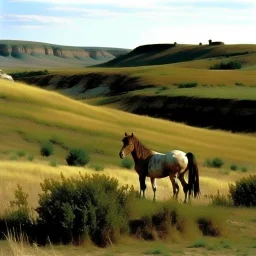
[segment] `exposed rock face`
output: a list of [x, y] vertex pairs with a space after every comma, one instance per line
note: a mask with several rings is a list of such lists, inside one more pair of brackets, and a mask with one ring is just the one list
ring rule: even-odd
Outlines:
[[3, 79], [11, 81], [14, 81], [12, 77], [9, 75], [8, 75], [0, 69], [0, 78]]
[[106, 58], [106, 60], [113, 59], [121, 55], [128, 53], [130, 51], [127, 49], [108, 48], [100, 47], [76, 47], [62, 46], [52, 45], [41, 43], [26, 42], [12, 41], [8, 41], [0, 40], [0, 56], [8, 57], [11, 56], [17, 58], [26, 55], [31, 55], [35, 54], [44, 55], [49, 55], [64, 58], [90, 58], [95, 59], [102, 58]]

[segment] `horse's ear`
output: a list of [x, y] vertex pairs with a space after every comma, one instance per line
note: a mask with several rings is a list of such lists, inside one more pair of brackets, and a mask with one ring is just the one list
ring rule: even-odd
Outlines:
[[128, 135], [125, 131], [125, 136], [129, 136]]
[[132, 132], [131, 136], [134, 137], [134, 134]]

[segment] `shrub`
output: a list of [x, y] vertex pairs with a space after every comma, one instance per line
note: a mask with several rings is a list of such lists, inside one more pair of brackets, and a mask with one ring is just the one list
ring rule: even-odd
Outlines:
[[212, 159], [207, 159], [204, 164], [204, 165], [208, 167], [219, 168], [223, 166], [224, 162], [223, 160], [217, 157], [215, 158], [211, 160]]
[[17, 157], [22, 157], [26, 155], [26, 152], [21, 150], [19, 150], [15, 153], [19, 156]]
[[230, 167], [231, 170], [236, 171], [238, 168], [239, 167], [235, 164], [232, 164]]
[[127, 186], [119, 187], [117, 179], [102, 175], [95, 174], [91, 176], [87, 174], [82, 176], [81, 173], [79, 179], [71, 178], [66, 179], [62, 174], [60, 182], [52, 179], [46, 179], [41, 186], [43, 193], [39, 195], [39, 206], [36, 210], [39, 216], [38, 223], [43, 226], [45, 231], [49, 236], [50, 240], [54, 242], [70, 243], [72, 241], [75, 243], [82, 243], [85, 239], [90, 238], [96, 244], [100, 246], [106, 246], [107, 244], [116, 242], [122, 234], [129, 232], [128, 218], [130, 214], [130, 206], [135, 194], [134, 189]]
[[126, 158], [122, 160], [121, 163], [121, 167], [128, 169], [132, 169], [134, 164], [132, 160], [128, 158]]
[[252, 176], [251, 174], [249, 177], [243, 178], [235, 182], [235, 184], [229, 184], [229, 192], [233, 201], [235, 206], [244, 206], [248, 207], [252, 206], [256, 206], [256, 192], [255, 194], [256, 188], [256, 175]]
[[243, 172], [247, 172], [247, 167], [241, 167], [241, 171]]
[[90, 156], [88, 151], [78, 148], [74, 148], [76, 149], [70, 149], [68, 154], [66, 158], [66, 161], [68, 165], [73, 166], [83, 166], [87, 164], [90, 160]]
[[45, 75], [49, 74], [48, 70], [43, 70], [45, 71], [34, 71], [26, 72], [28, 71], [22, 72], [18, 72], [9, 74], [15, 79], [20, 79], [18, 78], [28, 77], [40, 75]]
[[57, 160], [56, 159], [52, 159], [49, 163], [49, 165], [53, 167], [57, 167], [58, 165]]
[[40, 152], [42, 156], [46, 156], [47, 157], [53, 154], [54, 153], [54, 149], [52, 143], [49, 141], [47, 142], [42, 143], [41, 147]]
[[231, 62], [224, 63], [224, 62], [219, 63], [214, 65], [215, 66], [210, 67], [210, 69], [219, 70], [228, 70], [237, 69], [241, 69], [242, 65], [240, 62], [231, 61]]
[[34, 160], [34, 155], [31, 154], [27, 156], [27, 160], [32, 161]]
[[19, 158], [17, 154], [16, 153], [14, 154], [10, 157], [10, 160], [14, 160], [15, 161], [19, 159], [17, 158]]
[[184, 83], [178, 84], [178, 88], [192, 88], [198, 86], [198, 83], [196, 82], [192, 82], [188, 83]]
[[104, 170], [104, 166], [99, 164], [96, 164], [89, 166], [96, 171], [103, 171]]

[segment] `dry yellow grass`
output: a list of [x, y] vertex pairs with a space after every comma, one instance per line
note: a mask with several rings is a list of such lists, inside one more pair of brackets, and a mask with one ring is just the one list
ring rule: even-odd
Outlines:
[[[45, 163], [39, 161], [34, 163], [22, 161], [14, 162], [16, 161], [2, 161], [0, 164], [0, 214], [10, 207], [9, 202], [14, 199], [14, 192], [18, 184], [22, 186], [25, 192], [29, 194], [29, 205], [33, 208], [37, 206], [38, 199], [38, 195], [41, 191], [40, 183], [46, 178], [60, 179], [60, 174], [62, 173], [67, 177], [79, 177], [79, 172], [83, 174], [85, 173], [92, 174], [97, 173], [106, 175], [117, 178], [120, 185], [133, 185], [137, 191], [139, 188], [139, 182], [137, 173], [133, 170], [122, 169], [112, 166], [107, 167], [101, 172], [85, 167], [71, 167], [63, 165], [56, 167], [52, 167]], [[217, 190], [224, 194], [228, 194], [228, 184], [233, 182], [243, 175], [237, 172], [233, 172], [229, 174], [223, 174], [216, 169], [207, 168], [199, 165], [200, 177], [200, 181], [202, 196], [199, 200], [193, 201], [196, 203], [206, 203], [208, 202], [203, 195], [216, 194]], [[166, 200], [171, 198], [172, 194], [172, 187], [168, 177], [157, 180], [158, 189], [157, 190], [157, 196], [158, 200]], [[147, 186], [146, 197], [150, 199], [153, 197], [150, 181], [151, 180], [147, 179]], [[180, 184], [180, 191], [179, 198], [183, 201], [184, 195]]]

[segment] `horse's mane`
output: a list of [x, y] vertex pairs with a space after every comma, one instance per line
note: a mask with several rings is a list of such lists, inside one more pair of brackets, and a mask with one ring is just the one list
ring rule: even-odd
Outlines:
[[133, 137], [134, 147], [137, 160], [138, 159], [145, 159], [149, 157], [151, 154], [152, 156], [152, 151], [144, 146], [134, 135]]

